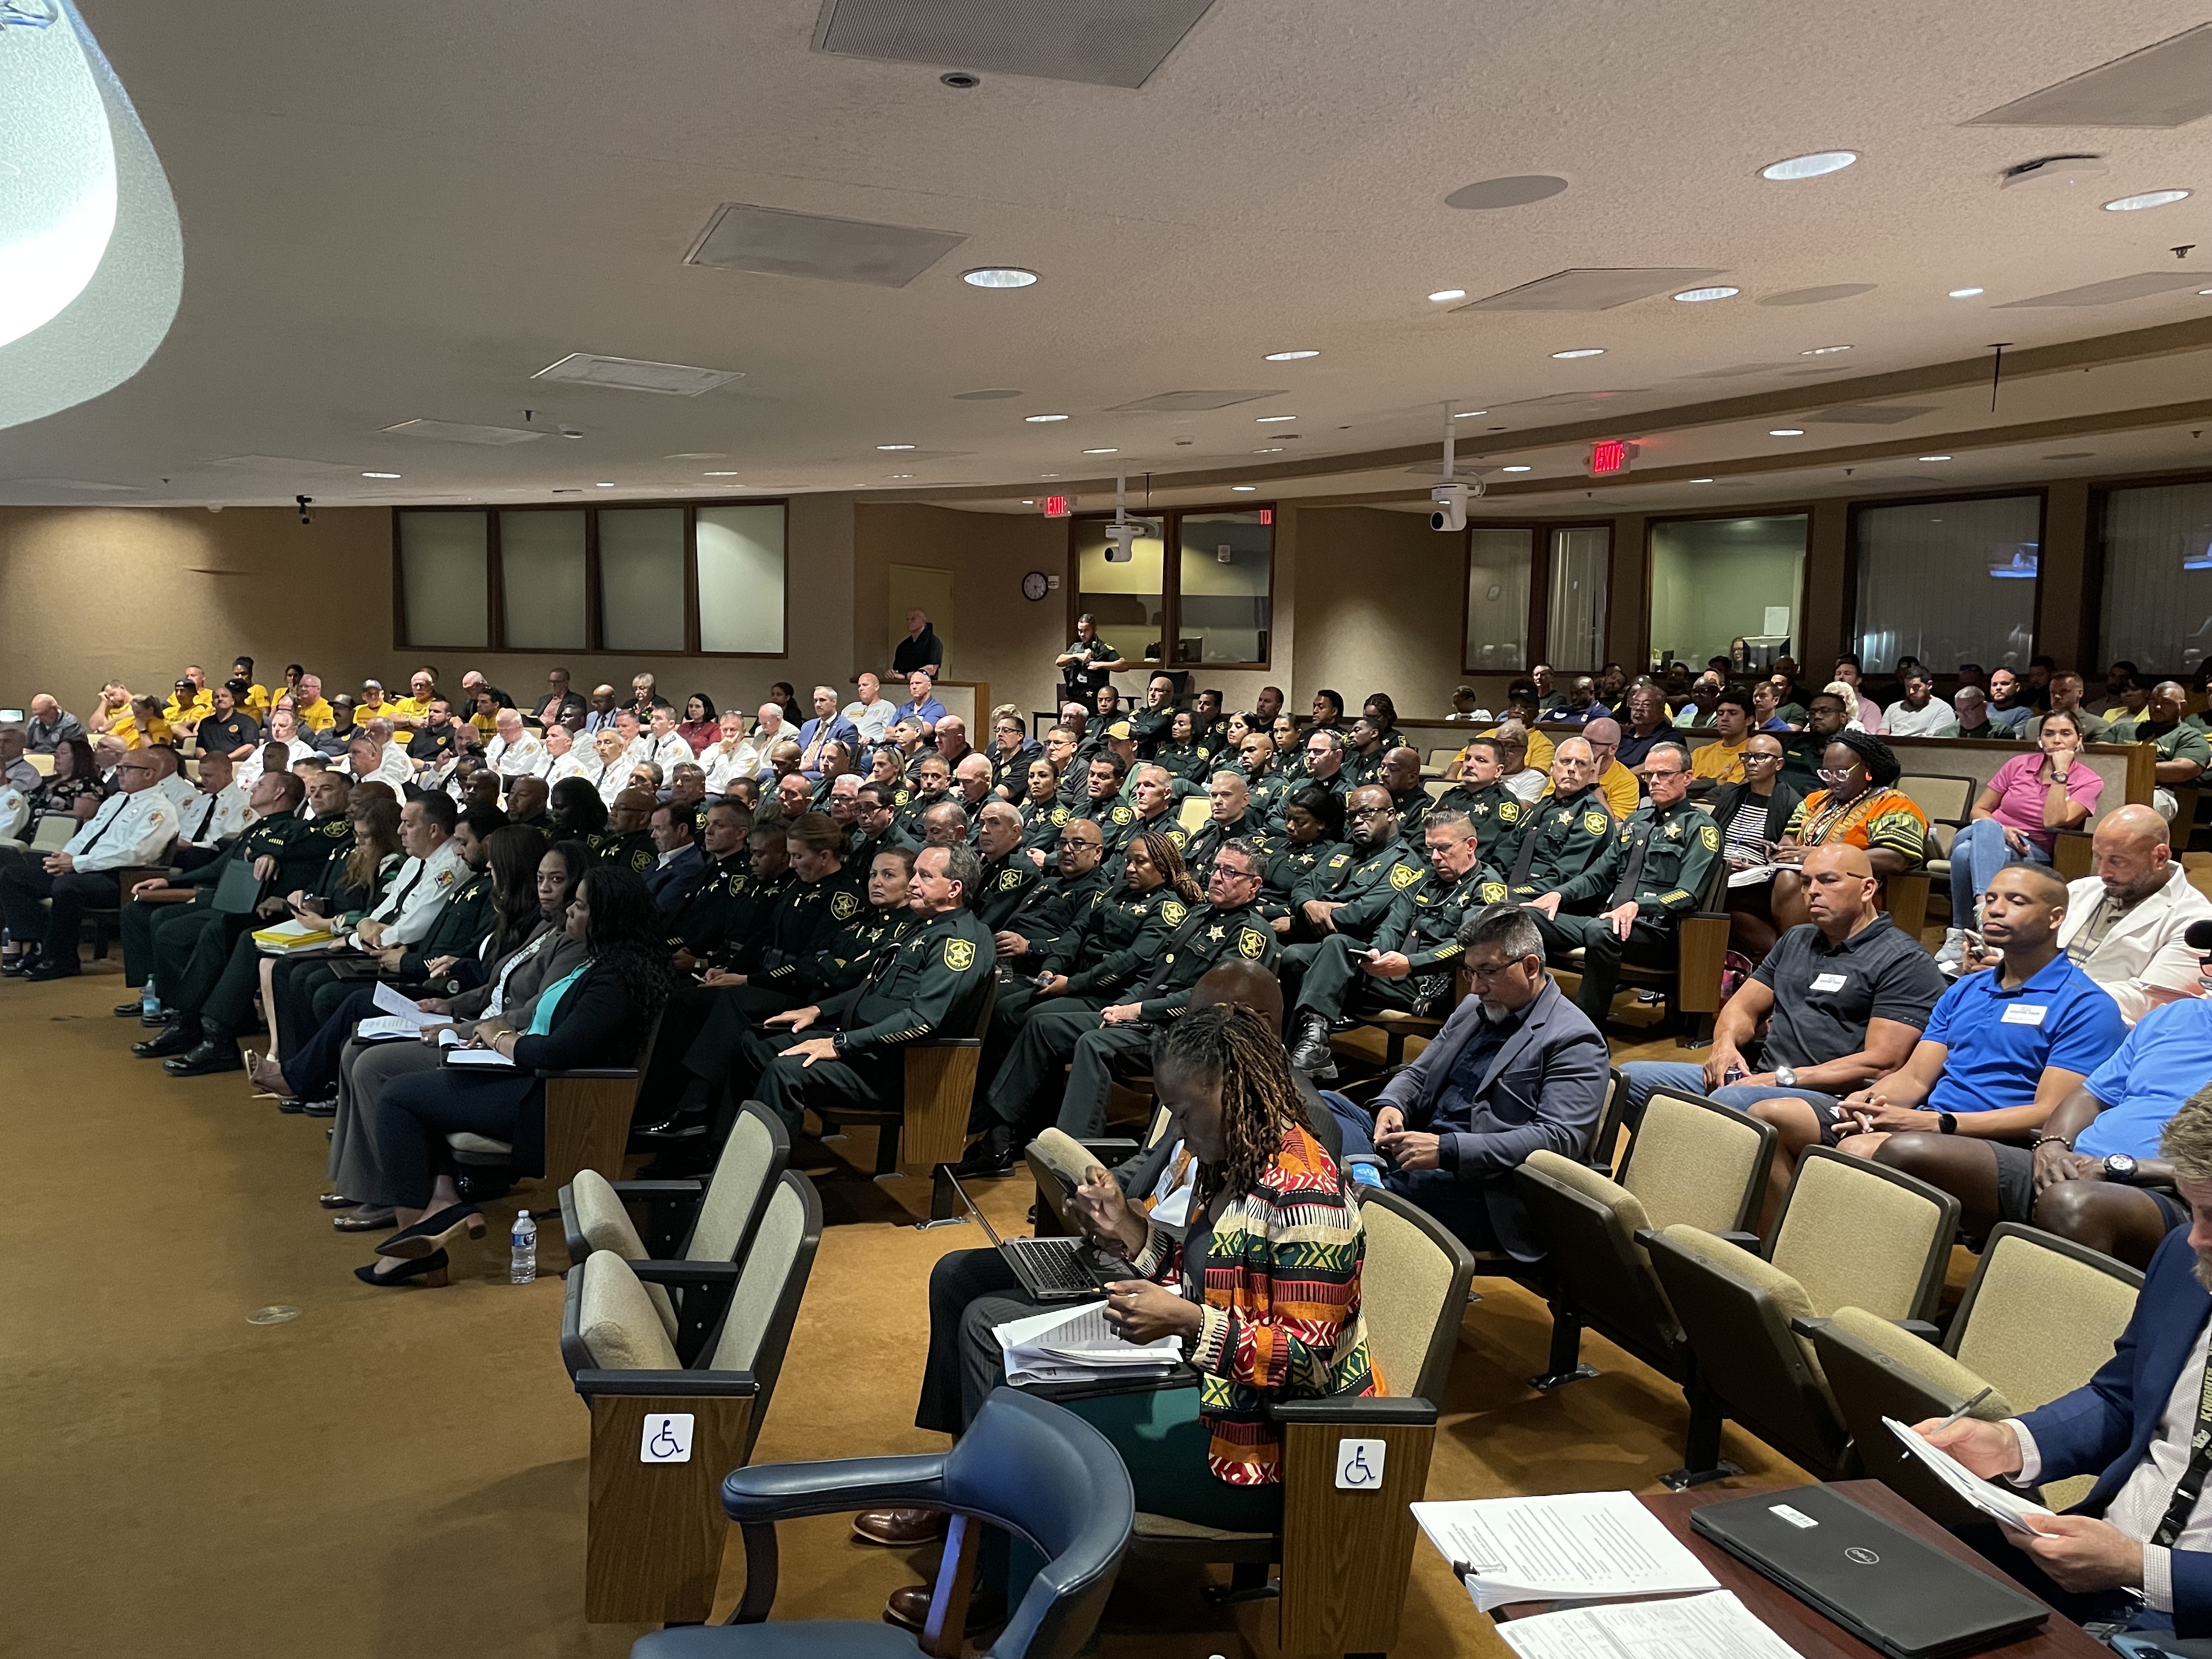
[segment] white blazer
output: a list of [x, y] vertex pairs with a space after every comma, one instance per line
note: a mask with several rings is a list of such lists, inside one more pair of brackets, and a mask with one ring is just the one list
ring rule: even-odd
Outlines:
[[[2197, 994], [2200, 981], [2198, 954], [2187, 947], [2184, 936], [2191, 923], [2212, 919], [2212, 903], [2191, 884], [2182, 866], [2176, 861], [2166, 885], [2117, 920], [2081, 969], [2112, 996], [2130, 1025], [2159, 1004]], [[2087, 924], [2104, 896], [2103, 883], [2090, 876], [2069, 884], [2068, 910], [2057, 936], [2059, 950], [2066, 951], [2073, 937]]]

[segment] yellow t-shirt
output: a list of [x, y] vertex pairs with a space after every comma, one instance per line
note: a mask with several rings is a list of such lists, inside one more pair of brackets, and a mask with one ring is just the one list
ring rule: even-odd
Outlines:
[[1708, 778], [1722, 784], [1741, 783], [1746, 780], [1741, 757], [1748, 742], [1749, 733], [1732, 746], [1718, 739], [1692, 748], [1691, 770], [1693, 778]]
[[[1548, 736], [1531, 727], [1527, 732], [1527, 765], [1530, 768], [1548, 773], [1554, 756], [1555, 744]], [[1479, 735], [1490, 736], [1495, 734], [1495, 727]]]
[[479, 732], [483, 742], [479, 746], [488, 745], [492, 738], [497, 734], [497, 717], [493, 714], [478, 714], [469, 716], [469, 723]]
[[250, 684], [246, 698], [240, 707], [240, 711], [265, 724], [270, 704], [270, 696], [266, 688], [258, 684]]
[[[394, 729], [394, 739], [404, 745], [427, 720], [430, 700], [418, 701], [410, 696], [385, 704], [384, 717], [392, 720]], [[362, 718], [356, 709], [356, 720]]]
[[[1609, 809], [1617, 820], [1624, 821], [1637, 810], [1639, 800], [1639, 788], [1634, 774], [1615, 760], [1611, 763], [1598, 782]], [[1554, 786], [1547, 782], [1542, 793], [1544, 798], [1555, 794]]]
[[202, 689], [196, 693], [190, 705], [183, 704], [178, 696], [173, 695], [167, 700], [164, 711], [165, 718], [172, 723], [182, 720], [197, 720], [211, 714], [213, 711], [211, 690]]
[[[149, 746], [149, 735], [141, 732], [134, 714], [126, 714], [112, 725], [107, 734], [123, 742], [127, 749], [135, 750]], [[152, 744], [159, 745], [173, 744], [173, 735], [165, 718], [156, 717], [152, 723], [150, 738]]]
[[312, 702], [297, 708], [301, 724], [311, 730], [319, 732], [330, 729], [335, 723], [335, 713], [326, 699], [319, 697]]

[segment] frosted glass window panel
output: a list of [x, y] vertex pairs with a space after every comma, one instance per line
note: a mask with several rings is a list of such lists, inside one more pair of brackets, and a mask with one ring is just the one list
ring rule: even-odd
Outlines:
[[505, 510], [499, 514], [505, 646], [511, 649], [581, 649], [587, 645], [585, 513], [580, 509], [529, 511]]
[[1733, 655], [1734, 640], [1767, 641], [1776, 654], [1794, 652], [1799, 641], [1801, 592], [1808, 520], [1799, 514], [1752, 518], [1725, 518], [1662, 522], [1652, 532], [1650, 646], [1654, 659], [1664, 660], [1668, 653], [1700, 671], [1712, 655]]
[[2212, 650], [2212, 483], [2112, 489], [2105, 498], [2101, 520], [2105, 559], [2100, 662], [2131, 661], [2144, 673], [2189, 676]]
[[1257, 512], [1184, 516], [1180, 521], [1179, 662], [1265, 665], [1268, 656], [1273, 526]]
[[488, 643], [488, 514], [482, 512], [402, 511], [398, 514], [407, 641], [411, 647], [487, 647]]
[[2033, 625], [2039, 559], [2040, 497], [2020, 496], [1917, 503], [1863, 509], [1856, 520], [1858, 568], [1856, 648], [1867, 674], [1893, 671], [1900, 654], [1916, 657], [1936, 673], [1949, 674], [1963, 661], [2024, 671], [2034, 652]]
[[781, 655], [785, 650], [786, 509], [781, 503], [750, 503], [698, 508], [696, 520], [700, 647], [706, 652]]
[[1470, 532], [1464, 670], [1469, 672], [1516, 672], [1525, 669], [1528, 616], [1534, 532], [1528, 527], [1476, 528]]
[[1104, 557], [1107, 541], [1104, 520], [1079, 520], [1075, 528], [1079, 611], [1094, 615], [1100, 636], [1130, 663], [1162, 661], [1164, 621], [1164, 544], [1154, 520], [1154, 533], [1139, 538], [1129, 562], [1108, 562]]
[[599, 509], [598, 521], [604, 647], [610, 651], [680, 652], [686, 648], [684, 513], [683, 508]]
[[1547, 645], [1548, 664], [1559, 671], [1595, 670], [1603, 664], [1609, 578], [1610, 528], [1603, 526], [1555, 530], [1552, 532], [1549, 606]]

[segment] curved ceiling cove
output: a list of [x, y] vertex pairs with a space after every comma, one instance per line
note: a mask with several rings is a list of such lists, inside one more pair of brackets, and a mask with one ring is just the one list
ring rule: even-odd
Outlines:
[[33, 421], [96, 397], [130, 379], [156, 349], [174, 317], [181, 290], [181, 237], [174, 204], [163, 171], [128, 97], [70, 0], [0, 0], [0, 428]]

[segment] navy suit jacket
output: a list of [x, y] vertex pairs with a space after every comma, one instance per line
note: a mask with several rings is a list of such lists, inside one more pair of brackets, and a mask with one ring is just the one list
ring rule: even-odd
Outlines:
[[[2071, 1512], [2100, 1517], [2148, 1452], [2184, 1364], [2212, 1311], [2212, 1296], [2195, 1278], [2196, 1259], [2185, 1226], [2172, 1230], [2153, 1257], [2132, 1317], [2116, 1345], [2113, 1357], [2086, 1385], [2021, 1418], [2041, 1453], [2040, 1481], [2096, 1473], [2097, 1485]], [[2171, 1559], [2176, 1634], [2182, 1637], [2212, 1635], [2212, 1552], [2174, 1550]]]
[[[1544, 1241], [1534, 1231], [1510, 1174], [1535, 1150], [1549, 1150], [1576, 1161], [1586, 1161], [1603, 1108], [1609, 1071], [1607, 1042], [1585, 1015], [1547, 979], [1518, 1028], [1491, 1059], [1475, 1096], [1471, 1132], [1455, 1134], [1461, 1181], [1478, 1182], [1498, 1239], [1516, 1257], [1531, 1261], [1544, 1255]], [[1413, 1129], [1428, 1128], [1459, 1056], [1481, 1020], [1480, 999], [1471, 995], [1460, 1003], [1419, 1057], [1394, 1078], [1374, 1103], [1376, 1110], [1395, 1105]]]
[[666, 865], [659, 865], [645, 872], [644, 880], [660, 913], [671, 913], [680, 906], [708, 868], [703, 849], [696, 842], [679, 851]]

